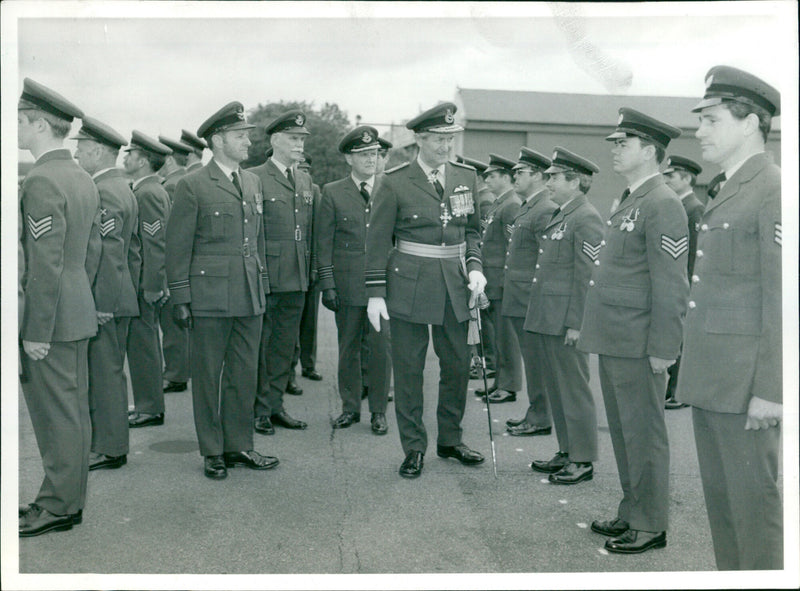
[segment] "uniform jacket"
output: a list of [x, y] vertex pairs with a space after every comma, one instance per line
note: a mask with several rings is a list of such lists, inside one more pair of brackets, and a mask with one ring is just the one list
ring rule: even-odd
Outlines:
[[504, 194], [499, 196], [494, 203], [494, 208], [489, 211], [487, 218], [487, 224], [483, 233], [481, 251], [484, 273], [487, 279], [486, 294], [489, 299], [499, 299], [503, 298], [504, 273], [505, 259], [512, 226], [520, 208], [521, 202], [516, 193], [511, 189]]
[[758, 154], [746, 161], [725, 184], [713, 201], [709, 202], [701, 220], [697, 257], [684, 331], [684, 345], [678, 383], [677, 399], [707, 410], [731, 413], [744, 413], [752, 396], [778, 403], [782, 402], [782, 377], [781, 184], [780, 169], [770, 161], [766, 154]]
[[531, 294], [524, 327], [528, 331], [550, 335], [564, 335], [568, 329], [581, 330], [586, 294], [603, 239], [603, 221], [595, 208], [582, 193], [556, 211], [541, 234], [541, 249], [531, 286]]
[[524, 318], [526, 314], [534, 272], [540, 252], [540, 239], [557, 206], [550, 198], [549, 191], [543, 189], [527, 199], [521, 206], [514, 222], [508, 244], [504, 276], [502, 314], [508, 316]]
[[697, 239], [700, 222], [705, 207], [693, 191], [681, 198], [688, 219], [689, 237], [689, 248], [687, 265], [689, 277], [692, 275], [696, 259], [695, 255], [697, 247]]
[[204, 166], [203, 165], [201, 161], [196, 161], [189, 165], [185, 168], [185, 174], [188, 174], [196, 171], [202, 168]]
[[25, 274], [23, 285], [25, 302], [20, 334], [23, 340], [43, 343], [76, 341], [92, 337], [97, 331], [96, 312], [87, 270], [90, 236], [99, 208], [98, 192], [90, 177], [73, 159], [68, 149], [60, 149], [45, 153], [37, 160], [23, 182], [21, 203], [24, 227], [23, 244], [25, 256]]
[[[94, 295], [97, 311], [113, 313], [117, 317], [134, 317], [139, 315], [137, 292], [138, 276], [140, 272], [141, 260], [139, 237], [137, 232], [138, 222], [138, 206], [134, 195], [121, 171], [115, 168], [104, 172], [94, 179], [99, 193], [101, 218], [100, 232], [102, 243], [102, 248], [98, 271], [94, 283]], [[133, 283], [136, 276], [137, 284]]]
[[248, 170], [260, 178], [263, 189], [263, 213], [266, 241], [266, 259], [271, 292], [307, 291], [308, 287], [312, 251], [312, 234], [314, 201], [311, 177], [302, 170], [294, 170], [295, 189], [270, 158], [263, 164]]
[[182, 178], [176, 188], [174, 208], [167, 229], [167, 271], [172, 301], [176, 304], [191, 303], [192, 315], [204, 317], [235, 317], [256, 315], [264, 312], [269, 282], [264, 262], [265, 254], [262, 212], [263, 202], [261, 183], [257, 176], [247, 171], [239, 170], [243, 198], [229, 178], [213, 160], [201, 169]]
[[188, 171], [182, 167], [179, 167], [163, 178], [162, 184], [169, 196], [170, 204], [173, 202], [175, 189], [177, 183]]
[[336, 289], [342, 304], [350, 306], [366, 306], [368, 301], [364, 279], [365, 267], [365, 249], [366, 235], [369, 225], [371, 207], [380, 182], [376, 176], [369, 202], [365, 201], [352, 178], [349, 174], [347, 177], [327, 184], [323, 187], [322, 195], [316, 218], [314, 231], [320, 289]]
[[[410, 322], [439, 325], [443, 323], [446, 300], [450, 300], [456, 318], [461, 322], [469, 320], [467, 280], [466, 271], [481, 270], [479, 216], [476, 200], [476, 174], [474, 168], [452, 162], [445, 163], [444, 198], [440, 198], [418, 163], [414, 161], [386, 171], [382, 183], [375, 192], [366, 244], [366, 285], [367, 297], [386, 297], [389, 316]], [[401, 253], [393, 248], [393, 238], [430, 245], [456, 245], [466, 242], [465, 260], [429, 258]], [[468, 195], [474, 212], [459, 216], [451, 215], [451, 197], [458, 194]]]
[[687, 218], [681, 202], [660, 175], [647, 180], [627, 197], [610, 216], [594, 274], [587, 293], [579, 346], [582, 351], [626, 358], [641, 358], [649, 356], [665, 359], [676, 359], [680, 349], [683, 317], [686, 308], [688, 292], [687, 268], [688, 240]]
[[166, 289], [165, 258], [165, 231], [170, 212], [169, 196], [161, 184], [157, 176], [153, 175], [145, 179], [132, 190], [137, 200], [139, 215], [139, 235], [141, 243], [142, 261], [141, 275], [139, 283], [140, 292], [146, 291], [155, 292]]

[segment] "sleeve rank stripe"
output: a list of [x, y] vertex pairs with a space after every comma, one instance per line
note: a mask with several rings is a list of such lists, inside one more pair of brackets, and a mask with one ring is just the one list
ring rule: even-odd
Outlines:
[[776, 222], [775, 225], [774, 236], [774, 240], [777, 245], [782, 246], [782, 222]]
[[28, 214], [27, 219], [30, 233], [35, 240], [48, 232], [52, 229], [52, 224], [53, 218], [51, 214], [38, 220], [34, 220], [30, 214]]
[[661, 238], [661, 247], [664, 251], [675, 259], [677, 259], [683, 254], [688, 251], [689, 246], [688, 241], [688, 234], [678, 239], [674, 239], [662, 233]]

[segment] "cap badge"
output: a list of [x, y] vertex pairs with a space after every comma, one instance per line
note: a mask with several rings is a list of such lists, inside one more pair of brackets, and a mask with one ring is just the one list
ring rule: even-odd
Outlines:
[[366, 131], [363, 134], [361, 139], [362, 143], [367, 144], [372, 143], [373, 139], [370, 133]]
[[246, 120], [245, 119], [244, 113], [241, 111], [237, 111], [236, 114], [237, 118], [242, 121]]
[[304, 126], [305, 120], [302, 114], [298, 114], [295, 119], [295, 124], [300, 127]]
[[551, 160], [555, 161], [558, 157], [558, 153], [557, 151], [553, 153]]
[[446, 123], [451, 124], [455, 123], [454, 122], [454, 117], [453, 113], [451, 109], [446, 109], [444, 118]]
[[622, 124], [622, 123], [624, 119], [624, 115], [620, 113], [617, 124], [618, 125]]

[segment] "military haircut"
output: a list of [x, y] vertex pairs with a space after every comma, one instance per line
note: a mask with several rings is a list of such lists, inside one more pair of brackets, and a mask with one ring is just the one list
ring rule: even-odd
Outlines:
[[635, 137], [639, 137], [640, 143], [643, 147], [649, 146], [653, 146], [655, 150], [655, 155], [656, 161], [659, 165], [663, 162], [666, 155], [666, 151], [663, 147], [648, 139], [640, 136]]
[[564, 177], [568, 182], [570, 182], [578, 178], [579, 182], [579, 190], [584, 194], [588, 193], [589, 189], [590, 189], [592, 184], [593, 176], [588, 174], [580, 173], [576, 171], [563, 171]]
[[691, 187], [695, 187], [697, 179], [696, 175], [689, 171], [682, 169], [675, 169], [674, 172], [678, 174], [684, 180], [688, 179]]
[[185, 167], [188, 161], [188, 155], [180, 152], [174, 151], [172, 155], [176, 163], [180, 166]]
[[72, 123], [55, 115], [39, 109], [20, 109], [25, 115], [29, 122], [39, 119], [43, 119], [47, 122], [51, 129], [53, 136], [58, 139], [65, 139], [70, 132]]
[[759, 106], [732, 100], [723, 100], [721, 105], [726, 107], [731, 113], [734, 118], [741, 121], [751, 114], [755, 114], [759, 121], [759, 130], [765, 143], [771, 128], [772, 117], [767, 110]]
[[152, 171], [156, 172], [161, 169], [164, 165], [166, 161], [166, 155], [158, 154], [152, 152], [139, 150], [143, 157], [147, 160]]

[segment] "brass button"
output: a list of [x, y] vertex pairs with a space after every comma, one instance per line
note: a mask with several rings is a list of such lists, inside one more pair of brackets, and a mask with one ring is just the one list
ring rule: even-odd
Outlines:
[[694, 301], [689, 301], [688, 303], [688, 307], [691, 309], [695, 309], [696, 307], [696, 302]]

